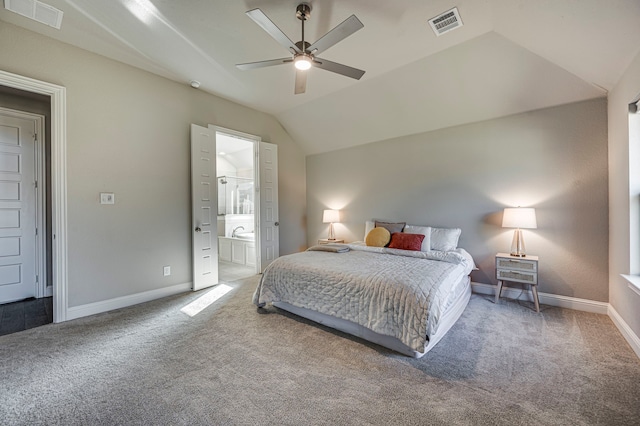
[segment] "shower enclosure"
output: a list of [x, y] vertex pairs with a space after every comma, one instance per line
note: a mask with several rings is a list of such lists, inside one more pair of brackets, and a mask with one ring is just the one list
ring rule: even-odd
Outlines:
[[243, 214], [254, 214], [254, 179], [241, 177], [229, 176], [220, 176], [217, 178], [218, 184], [218, 215]]

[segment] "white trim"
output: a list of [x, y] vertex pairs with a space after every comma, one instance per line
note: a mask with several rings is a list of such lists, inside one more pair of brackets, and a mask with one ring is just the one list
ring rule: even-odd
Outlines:
[[36, 188], [37, 204], [36, 211], [37, 217], [36, 224], [38, 231], [36, 238], [38, 246], [36, 251], [38, 256], [38, 277], [39, 281], [37, 287], [38, 297], [46, 297], [46, 289], [48, 285], [47, 278], [47, 246], [46, 241], [48, 233], [46, 221], [46, 194], [47, 190], [46, 169], [46, 153], [45, 146], [46, 140], [45, 119], [45, 115], [39, 115], [40, 128], [38, 131], [36, 141]]
[[143, 303], [157, 299], [182, 293], [191, 291], [193, 283], [189, 282], [159, 289], [152, 290], [102, 301], [85, 304], [68, 308], [67, 313], [67, 320], [75, 319], [109, 311]]
[[[558, 295], [539, 292], [539, 297], [540, 303], [553, 306], [566, 308], [588, 312], [607, 315], [609, 306], [609, 303]], [[529, 290], [519, 288], [503, 287], [502, 292], [502, 297], [510, 298], [514, 299], [531, 301], [533, 296]], [[474, 293], [491, 295], [495, 295], [496, 286], [488, 284], [472, 282], [472, 288]]]
[[624, 279], [628, 281], [628, 285], [629, 289], [630, 289], [637, 294], [640, 295], [640, 275], [629, 275], [621, 274], [621, 275]]
[[640, 358], [640, 338], [638, 337], [624, 320], [610, 304], [608, 310], [608, 314], [611, 319], [626, 340], [639, 358]]
[[37, 80], [0, 70], [0, 85], [49, 96], [51, 100], [51, 182], [53, 251], [52, 255], [53, 261], [53, 320], [57, 323], [67, 320], [68, 301], [67, 224], [66, 141], [66, 88], [61, 86]]
[[258, 136], [227, 128], [212, 124], [208, 124], [208, 128], [218, 132], [249, 141], [254, 142], [262, 142], [262, 137]]

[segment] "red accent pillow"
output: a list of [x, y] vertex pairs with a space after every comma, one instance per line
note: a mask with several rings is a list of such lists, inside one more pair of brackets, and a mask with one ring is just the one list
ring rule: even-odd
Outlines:
[[414, 234], [397, 232], [391, 235], [391, 241], [388, 247], [393, 248], [407, 250], [420, 251], [422, 246], [422, 242], [426, 235], [420, 234]]

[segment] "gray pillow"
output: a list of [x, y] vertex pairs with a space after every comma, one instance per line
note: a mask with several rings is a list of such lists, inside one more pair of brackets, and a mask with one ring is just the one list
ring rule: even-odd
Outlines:
[[406, 226], [406, 222], [393, 223], [387, 222], [375, 221], [375, 227], [383, 227], [387, 229], [390, 233], [390, 234], [402, 232], [405, 226]]

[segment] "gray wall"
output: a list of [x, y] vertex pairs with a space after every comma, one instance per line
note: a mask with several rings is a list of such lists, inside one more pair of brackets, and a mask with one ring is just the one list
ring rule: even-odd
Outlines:
[[513, 230], [501, 228], [502, 208], [518, 206], [537, 208], [538, 230], [523, 230], [528, 252], [540, 256], [539, 290], [543, 292], [599, 301], [608, 301], [608, 257], [607, 104], [605, 98], [588, 101], [400, 138], [307, 157], [307, 189], [308, 245], [326, 236], [328, 226], [320, 220], [324, 208], [342, 209], [342, 223], [336, 225], [336, 236], [351, 241], [363, 239], [364, 221], [371, 218], [405, 221], [412, 224], [462, 228], [460, 245], [472, 254], [480, 270], [472, 273], [472, 281], [495, 284], [494, 254], [510, 250]]
[[[639, 231], [637, 227], [638, 218], [630, 216], [630, 210], [638, 214], [639, 205], [631, 203], [631, 196], [637, 204], [639, 195], [630, 191], [630, 165], [628, 104], [636, 100], [640, 94], [640, 52], [633, 61], [609, 96], [608, 112], [609, 126], [609, 172], [610, 240], [609, 253], [610, 265], [609, 284], [610, 303], [631, 329], [637, 338], [640, 334], [640, 297], [629, 288], [627, 282], [619, 274], [640, 274], [637, 248], [633, 253], [630, 249], [635, 239], [636, 248], [640, 236], [636, 234], [631, 238], [630, 223], [635, 222], [635, 232]], [[632, 176], [637, 183], [640, 172], [640, 166], [636, 157], [630, 161], [635, 167], [631, 169]]]
[[[277, 144], [279, 149], [280, 253], [296, 252], [305, 244], [305, 160], [302, 152], [277, 121], [271, 116], [120, 63], [59, 42], [3, 22], [0, 28], [0, 69], [67, 87], [67, 127], [69, 307], [166, 287], [191, 281], [191, 241], [189, 128], [190, 122], [205, 126], [209, 123], [260, 136], [264, 141]], [[115, 192], [116, 204], [110, 207], [99, 204], [99, 192]], [[172, 276], [163, 278], [162, 265], [172, 265]]]

